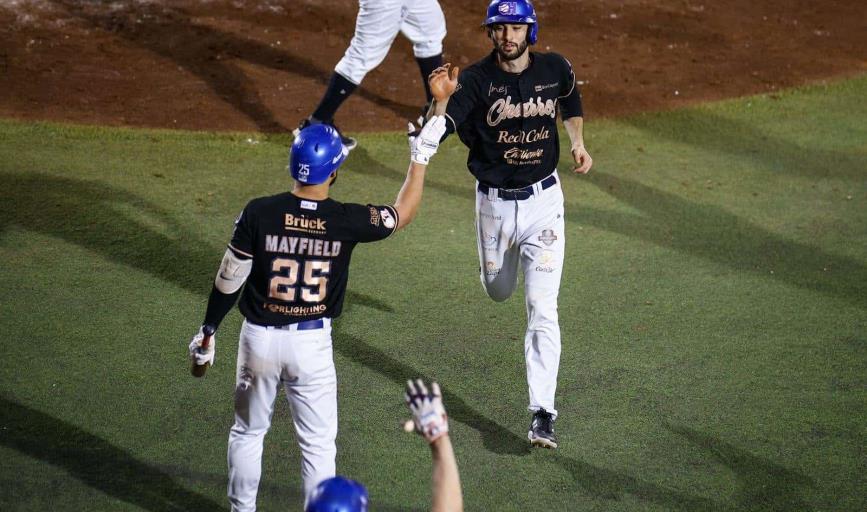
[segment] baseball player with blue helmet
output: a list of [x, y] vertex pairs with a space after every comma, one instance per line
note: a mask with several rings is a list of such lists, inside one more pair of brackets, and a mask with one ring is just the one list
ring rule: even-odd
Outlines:
[[[407, 421], [403, 428], [408, 432], [415, 432], [422, 436], [429, 444], [432, 457], [432, 512], [461, 512], [463, 508], [463, 501], [457, 464], [448, 432], [448, 418], [442, 403], [442, 396], [439, 385], [435, 382], [428, 388], [421, 379], [407, 381], [405, 396], [406, 403], [412, 414], [412, 419]], [[307, 504], [304, 512], [367, 512], [368, 494], [366, 488], [360, 483], [341, 476], [337, 476], [321, 482], [314, 491]]]
[[554, 430], [556, 416], [555, 397], [561, 347], [557, 302], [565, 252], [564, 203], [557, 166], [559, 158], [558, 110], [570, 140], [575, 173], [586, 174], [593, 163], [583, 141], [583, 116], [580, 93], [571, 65], [567, 59], [555, 53], [530, 52], [528, 48], [538, 41], [539, 27], [535, 9], [529, 0], [494, 0], [489, 4], [483, 24], [493, 45], [493, 52], [459, 74], [447, 64], [431, 74], [430, 83], [435, 100], [431, 113], [447, 117], [447, 133], [455, 132], [469, 149], [468, 168], [476, 179], [476, 222], [481, 281], [487, 294], [495, 301], [502, 301], [511, 296], [517, 285], [519, 271], [523, 272], [527, 319], [524, 347], [529, 395], [529, 409], [533, 414], [527, 437], [534, 446], [556, 448], [558, 443]]
[[281, 386], [289, 402], [302, 459], [301, 470], [305, 497], [311, 494], [319, 482], [335, 475], [337, 420], [337, 385], [332, 353], [331, 323], [341, 312], [347, 285], [351, 254], [357, 244], [382, 240], [412, 221], [420, 204], [426, 167], [446, 129], [442, 116], [429, 123], [411, 142], [411, 161], [405, 181], [393, 205], [379, 205], [342, 203], [329, 198], [329, 191], [348, 152], [335, 128], [325, 125], [313, 125], [301, 131], [292, 145], [289, 170], [295, 181], [293, 191], [251, 200], [240, 214], [213, 285], [202, 326], [188, 346], [194, 368], [212, 365], [215, 357], [215, 331], [240, 296], [239, 308], [244, 318], [238, 348], [235, 395], [235, 420], [229, 435], [228, 459], [229, 471], [228, 496], [233, 512], [254, 512], [260, 476], [264, 437], [270, 428], [275, 398]]

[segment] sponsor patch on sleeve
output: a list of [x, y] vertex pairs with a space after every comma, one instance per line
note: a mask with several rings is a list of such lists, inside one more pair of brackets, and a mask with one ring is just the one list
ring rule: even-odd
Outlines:
[[370, 217], [370, 223], [374, 226], [379, 226], [381, 219], [379, 211], [376, 207], [369, 207]]
[[380, 217], [381, 215], [383, 226], [389, 229], [394, 229], [396, 224], [396, 220], [392, 215], [388, 208], [381, 208], [379, 211]]

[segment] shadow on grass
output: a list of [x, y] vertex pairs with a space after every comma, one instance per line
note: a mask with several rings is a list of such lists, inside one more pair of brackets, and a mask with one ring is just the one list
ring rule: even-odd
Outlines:
[[134, 458], [131, 454], [80, 428], [0, 396], [0, 423], [4, 427], [0, 432], [0, 445], [7, 447], [60, 468], [87, 485], [117, 499], [144, 509], [156, 512], [175, 511], [194, 511], [208, 512], [225, 509], [224, 505], [199, 494], [187, 490], [167, 474]]
[[[20, 174], [0, 173], [0, 230], [16, 225], [28, 230], [56, 237], [95, 252], [112, 261], [139, 269], [194, 293], [206, 295], [209, 291], [222, 256], [222, 248], [200, 238], [185, 228], [161, 208], [133, 194], [101, 183], [40, 174]], [[385, 312], [393, 312], [393, 308], [385, 302], [350, 290], [347, 294], [347, 306], [361, 305]], [[159, 232], [149, 224], [165, 226], [164, 232]], [[135, 212], [138, 217], [132, 218], [128, 212]], [[146, 217], [150, 222], [145, 224], [140, 217]]]
[[[757, 274], [795, 286], [845, 300], [863, 308], [867, 306], [867, 266], [848, 258], [834, 255], [812, 246], [788, 240], [729, 212], [720, 207], [692, 202], [676, 195], [658, 190], [629, 179], [598, 172], [584, 178], [614, 198], [641, 211], [644, 215], [622, 213], [567, 203], [566, 219], [570, 223], [588, 225], [665, 247], [726, 266], [735, 270]], [[362, 148], [356, 148], [347, 163], [352, 172], [389, 179], [401, 183], [406, 175], [379, 162]], [[428, 177], [425, 187], [468, 202], [473, 199], [472, 183], [465, 186], [440, 183]]]
[[[372, 157], [364, 147], [358, 146], [348, 157], [344, 166], [344, 172], [389, 179], [398, 184], [403, 183], [406, 177], [406, 167], [398, 167], [403, 170], [397, 170]], [[433, 189], [457, 198], [467, 200], [474, 200], [473, 188], [475, 181], [469, 178], [466, 186], [456, 185], [438, 182], [434, 172], [430, 172], [425, 180], [425, 190]], [[394, 164], [400, 166], [409, 166], [409, 156], [407, 152], [406, 160]]]
[[749, 161], [756, 168], [766, 172], [783, 175], [797, 175], [814, 180], [833, 178], [849, 180], [864, 180], [864, 158], [849, 153], [812, 147], [805, 147], [762, 131], [757, 125], [726, 118], [706, 110], [684, 109], [659, 115], [650, 115], [633, 117], [623, 120], [631, 125], [656, 137], [665, 137], [675, 142], [686, 144], [718, 153], [725, 158]]
[[662, 505], [667, 510], [672, 510], [688, 512], [713, 512], [731, 510], [707, 498], [692, 495], [670, 488], [647, 482], [632, 476], [596, 466], [579, 460], [555, 454], [553, 460], [571, 475], [576, 486], [586, 495], [596, 500], [619, 501], [623, 496], [630, 495], [641, 501]]
[[719, 503], [705, 497], [695, 496], [667, 487], [647, 482], [637, 478], [556, 454], [553, 460], [570, 473], [576, 485], [591, 498], [616, 501], [625, 495], [631, 495], [641, 501], [661, 505], [667, 510], [713, 512], [746, 511], [805, 512], [813, 510], [801, 497], [801, 489], [814, 486], [813, 482], [805, 476], [761, 458], [706, 434], [684, 427], [666, 426], [668, 430], [684, 438], [733, 472], [741, 486], [732, 492], [733, 503]]
[[[332, 72], [333, 63], [324, 63], [290, 53], [288, 48], [275, 48], [265, 43], [239, 36], [193, 20], [194, 15], [181, 8], [167, 6], [163, 3], [121, 3], [104, 1], [86, 2], [67, 0], [50, 0], [55, 4], [61, 6], [70, 14], [97, 28], [117, 35], [164, 58], [172, 60], [184, 69], [196, 75], [213, 90], [217, 96], [254, 122], [261, 131], [273, 133], [289, 131], [265, 105], [254, 83], [242, 67], [234, 62], [241, 61], [287, 73], [289, 81], [296, 76], [315, 79], [324, 85], [328, 83]], [[425, 98], [419, 89], [419, 103], [414, 106], [401, 103], [382, 96], [361, 86], [354, 94], [392, 111], [404, 119], [415, 119]], [[308, 16], [332, 18], [334, 13], [314, 3], [304, 7], [311, 11]]]
[[598, 173], [589, 178], [591, 182], [612, 197], [641, 211], [644, 215], [628, 214], [572, 205], [567, 206], [569, 221], [589, 225], [649, 242], [718, 263], [739, 271], [755, 273], [796, 286], [846, 300], [862, 308], [867, 307], [867, 266], [851, 259], [827, 253], [817, 248], [785, 239], [716, 206], [695, 203], [672, 194], [655, 189], [631, 180], [602, 173]]
[[[277, 482], [267, 480], [260, 482], [258, 494], [259, 498], [259, 508], [266, 510], [273, 510], [267, 505], [274, 505], [280, 510], [284, 510], [288, 506], [304, 502], [300, 486], [290, 486]], [[154, 467], [166, 475], [185, 481], [203, 482], [218, 488], [224, 488], [227, 480], [227, 473], [215, 473], [199, 471], [193, 471], [187, 468], [165, 465], [155, 465]], [[388, 512], [421, 512], [422, 509], [413, 509], [402, 506], [390, 505], [381, 501], [383, 498], [376, 495], [373, 499], [373, 506], [372, 510]], [[272, 480], [281, 480], [283, 475], [278, 475]]]
[[[485, 448], [494, 453], [506, 455], [528, 455], [530, 448], [526, 438], [516, 434], [487, 418], [472, 407], [461, 397], [450, 392], [446, 388], [443, 399], [446, 404], [450, 420], [457, 421], [477, 430], [480, 434]], [[396, 359], [387, 353], [358, 338], [341, 333], [337, 327], [334, 332], [334, 347], [342, 355], [384, 376], [402, 388], [408, 379], [419, 377], [427, 381], [433, 380], [411, 366]]]
[[815, 487], [814, 483], [804, 475], [773, 463], [714, 437], [686, 427], [666, 425], [666, 428], [712, 456], [716, 461], [730, 469], [738, 479], [741, 487], [735, 492], [736, 510], [762, 510], [782, 512], [808, 511], [813, 510], [801, 497], [801, 489]]

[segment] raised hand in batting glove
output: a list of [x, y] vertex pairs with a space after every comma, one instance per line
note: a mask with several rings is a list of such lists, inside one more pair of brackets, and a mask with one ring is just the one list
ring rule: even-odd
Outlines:
[[426, 122], [417, 135], [413, 135], [415, 129], [412, 123], [409, 123], [409, 139], [411, 155], [411, 160], [416, 163], [422, 165], [428, 165], [431, 157], [436, 154], [440, 141], [445, 133], [446, 127], [446, 121], [444, 116], [433, 116]]
[[406, 422], [405, 428], [408, 432], [413, 430], [423, 436], [431, 444], [444, 435], [448, 433], [448, 418], [442, 403], [442, 395], [438, 383], [432, 382], [430, 392], [421, 379], [407, 381], [405, 400], [412, 414], [412, 420]]
[[[192, 363], [197, 366], [209, 365], [213, 365], [215, 360], [215, 346], [216, 340], [213, 326], [208, 325], [203, 325], [192, 339], [189, 345], [189, 355]], [[203, 347], [203, 343], [206, 338], [209, 338], [207, 345]]]

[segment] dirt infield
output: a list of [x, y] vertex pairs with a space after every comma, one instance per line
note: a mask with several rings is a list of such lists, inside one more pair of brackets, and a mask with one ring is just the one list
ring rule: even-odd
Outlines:
[[[257, 130], [274, 133], [292, 129], [315, 107], [331, 72], [351, 39], [358, 5], [354, 0], [19, 0], [0, 0], [0, 116], [31, 120], [53, 120], [124, 126], [170, 127], [201, 130]], [[722, 0], [536, 0], [540, 21], [539, 51], [556, 51], [570, 58], [583, 85], [585, 109], [589, 118], [668, 108], [699, 101], [767, 91], [867, 71], [867, 3], [848, 0]], [[403, 129], [407, 119], [417, 116], [424, 99], [419, 74], [408, 42], [399, 35], [386, 61], [367, 76], [358, 92], [338, 112], [337, 121], [345, 131]], [[463, 66], [485, 55], [491, 47], [479, 26], [486, 4], [484, 0], [442, 0], [449, 32], [445, 42], [447, 60]]]

